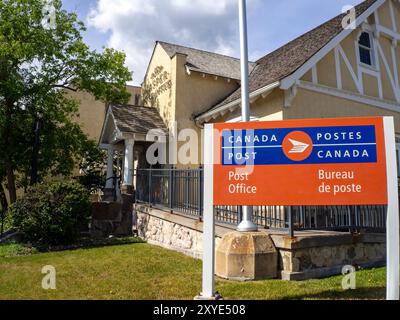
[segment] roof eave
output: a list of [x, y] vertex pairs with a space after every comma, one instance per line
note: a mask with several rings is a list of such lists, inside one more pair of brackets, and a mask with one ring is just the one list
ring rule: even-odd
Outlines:
[[[123, 133], [118, 126], [114, 116], [112, 108], [114, 106], [110, 105], [108, 109], [107, 113], [103, 126], [101, 134], [99, 141], [99, 146], [103, 146], [108, 144], [110, 143], [113, 144], [117, 143], [118, 141], [122, 139]], [[115, 128], [114, 132], [113, 132], [111, 137], [109, 136], [110, 139], [108, 139], [109, 143], [106, 143], [107, 137], [107, 125], [111, 120]]]
[[197, 68], [191, 67], [187, 65], [186, 64], [186, 68], [191, 72], [195, 72], [197, 73], [206, 75], [221, 78], [228, 79], [236, 81], [240, 81], [240, 79], [235, 77], [230, 77], [226, 75], [216, 74], [218, 73], [212, 73], [205, 71], [202, 70]]
[[[195, 118], [196, 123], [200, 125], [208, 121], [213, 118], [215, 118], [220, 114], [225, 112], [228, 110], [235, 108], [235, 109], [239, 106], [241, 102], [241, 98], [239, 98], [216, 109], [212, 110], [209, 111]], [[250, 99], [253, 99], [259, 96], [271, 91], [280, 86], [280, 81], [278, 81], [273, 83], [254, 91], [250, 93]]]

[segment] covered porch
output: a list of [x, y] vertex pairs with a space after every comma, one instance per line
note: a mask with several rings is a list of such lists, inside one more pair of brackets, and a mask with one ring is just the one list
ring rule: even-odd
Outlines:
[[133, 206], [136, 200], [136, 187], [133, 175], [134, 169], [147, 168], [146, 152], [149, 146], [160, 138], [166, 135], [167, 130], [156, 108], [127, 105], [110, 105], [108, 108], [99, 143], [100, 147], [107, 151], [106, 178], [102, 193], [93, 204], [92, 214], [91, 231], [93, 235], [102, 237], [111, 235], [122, 236], [131, 235], [135, 232], [132, 227], [134, 223]]
[[127, 105], [110, 105], [104, 123], [100, 140], [100, 147], [107, 151], [107, 170], [106, 183], [104, 191], [104, 198], [109, 200], [120, 201], [122, 193], [133, 195], [135, 190], [135, 183], [133, 175], [134, 170], [140, 168], [147, 168], [146, 152], [148, 147], [160, 137], [166, 136], [168, 131], [156, 108]]

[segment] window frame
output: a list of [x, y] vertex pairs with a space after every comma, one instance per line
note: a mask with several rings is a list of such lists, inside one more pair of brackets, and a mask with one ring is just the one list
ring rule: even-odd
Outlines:
[[[368, 68], [376, 69], [375, 48], [375, 40], [371, 31], [363, 30], [358, 37], [357, 43], [358, 59], [358, 63], [362, 66]], [[371, 65], [363, 62], [361, 60], [361, 54], [360, 49], [363, 49], [369, 51], [370, 55]], [[361, 37], [364, 33], [368, 35], [369, 37], [370, 44], [370, 48], [360, 44], [360, 41]]]

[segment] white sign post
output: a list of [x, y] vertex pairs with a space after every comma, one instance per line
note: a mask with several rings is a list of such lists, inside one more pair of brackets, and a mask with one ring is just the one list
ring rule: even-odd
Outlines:
[[[383, 122], [385, 145], [386, 162], [387, 194], [388, 206], [387, 215], [387, 300], [399, 300], [399, 291], [400, 249], [399, 242], [400, 238], [399, 217], [399, 206], [398, 177], [394, 121], [393, 117], [384, 117]], [[204, 195], [203, 206], [204, 210], [203, 217], [204, 224], [203, 241], [203, 254], [202, 295], [197, 299], [208, 300], [216, 299], [215, 284], [215, 228], [214, 205], [214, 170], [220, 169], [214, 167], [215, 163], [215, 145], [216, 137], [219, 133], [216, 132], [213, 124], [205, 124], [204, 153]], [[218, 130], [222, 129], [218, 126]], [[379, 144], [383, 147], [383, 143]]]
[[203, 205], [203, 262], [202, 285], [202, 292], [200, 298], [198, 299], [211, 300], [215, 299], [215, 281], [214, 277], [215, 271], [215, 223], [213, 199], [213, 192], [214, 194], [213, 185], [214, 181], [213, 177], [214, 153], [214, 129], [212, 124], [206, 124], [204, 132], [204, 179], [203, 188], [204, 192]]
[[396, 147], [395, 136], [394, 119], [391, 117], [385, 117], [384, 120], [385, 145], [386, 149], [386, 159], [387, 181], [388, 199], [387, 222], [387, 300], [399, 300], [399, 268], [400, 264], [399, 251], [399, 208], [398, 179], [398, 175], [396, 155]]

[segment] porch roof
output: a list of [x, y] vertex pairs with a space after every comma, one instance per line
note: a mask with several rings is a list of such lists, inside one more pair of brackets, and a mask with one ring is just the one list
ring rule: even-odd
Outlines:
[[168, 131], [166, 126], [156, 108], [150, 107], [127, 105], [110, 105], [103, 125], [102, 133], [100, 139], [100, 145], [113, 144], [126, 139], [146, 140], [146, 136], [150, 130], [154, 130], [159, 135], [165, 135]]

